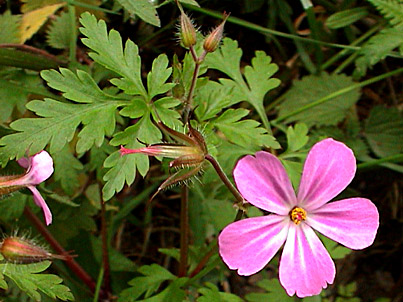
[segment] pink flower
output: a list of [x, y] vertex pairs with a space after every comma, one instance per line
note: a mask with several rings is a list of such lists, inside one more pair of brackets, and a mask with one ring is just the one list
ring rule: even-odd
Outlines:
[[33, 194], [34, 201], [43, 211], [46, 224], [49, 225], [52, 221], [52, 215], [50, 210], [45, 201], [35, 186], [49, 178], [52, 174], [54, 170], [53, 165], [53, 161], [50, 155], [46, 151], [42, 151], [28, 158], [22, 158], [17, 162], [26, 170], [25, 174], [18, 176], [9, 176], [3, 177], [0, 181], [0, 191], [11, 192], [17, 190], [21, 187], [27, 187]]
[[234, 170], [234, 178], [239, 191], [246, 200], [255, 206], [273, 214], [266, 216], [244, 219], [228, 225], [219, 236], [219, 252], [224, 262], [232, 269], [237, 269], [240, 275], [251, 275], [263, 269], [284, 243], [280, 261], [279, 274], [280, 282], [290, 296], [296, 294], [299, 298], [318, 294], [329, 284], [333, 283], [335, 275], [335, 266], [333, 261], [315, 232], [315, 230], [351, 249], [364, 249], [373, 243], [379, 223], [379, 215], [376, 207], [370, 200], [363, 198], [351, 198], [328, 203], [348, 186], [355, 174], [356, 164], [353, 152], [343, 144], [332, 139], [326, 139], [313, 146], [306, 159], [297, 196], [279, 159], [267, 152], [257, 152], [254, 157], [249, 155], [239, 161]]

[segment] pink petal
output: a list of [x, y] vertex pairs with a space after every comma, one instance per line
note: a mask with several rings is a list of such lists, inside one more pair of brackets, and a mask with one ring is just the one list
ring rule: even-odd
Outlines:
[[36, 185], [44, 181], [49, 178], [52, 174], [54, 170], [53, 165], [53, 161], [50, 155], [46, 151], [42, 151], [29, 158], [30, 160], [30, 166], [28, 170], [26, 175], [23, 177], [28, 185]]
[[249, 202], [257, 207], [276, 214], [283, 215], [288, 215], [289, 211], [296, 205], [296, 197], [288, 176], [280, 160], [268, 152], [261, 151], [256, 153], [254, 157], [250, 155], [244, 157], [238, 161], [233, 173], [237, 187], [244, 198]]
[[300, 225], [291, 224], [285, 246], [281, 257], [279, 275], [280, 282], [285, 289], [287, 294], [291, 296], [295, 294], [300, 298], [319, 294], [323, 288], [326, 288], [328, 283], [333, 283], [335, 275], [335, 265], [325, 248], [311, 227], [302, 222]]
[[354, 177], [356, 169], [356, 162], [352, 150], [342, 143], [331, 139], [325, 139], [314, 145], [310, 151], [305, 162], [298, 193], [298, 200], [303, 208], [309, 212], [320, 207], [344, 190]]
[[329, 238], [342, 244], [351, 249], [362, 249], [367, 247], [373, 243], [379, 224], [379, 215], [376, 206], [370, 200], [362, 198], [351, 198], [329, 203], [316, 210], [314, 213], [309, 213], [306, 221], [309, 225]]
[[44, 216], [46, 225], [47, 225], [51, 224], [52, 220], [52, 214], [48, 206], [38, 190], [37, 189], [36, 187], [32, 186], [27, 186], [28, 190], [29, 188], [33, 194], [35, 204], [42, 208], [42, 209]]
[[24, 157], [23, 157], [18, 160], [17, 161], [19, 165], [25, 169], [29, 168], [30, 164], [30, 160], [28, 158]]
[[245, 219], [233, 223], [224, 228], [218, 238], [219, 244], [219, 252], [223, 260], [230, 269], [237, 269], [239, 275], [251, 275], [263, 269], [268, 262], [273, 258], [284, 242], [287, 236], [289, 221], [288, 217], [273, 215], [258, 217]]

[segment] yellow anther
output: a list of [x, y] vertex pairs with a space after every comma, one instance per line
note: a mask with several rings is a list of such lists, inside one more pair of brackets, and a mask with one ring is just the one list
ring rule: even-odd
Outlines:
[[301, 208], [297, 207], [296, 207], [292, 209], [289, 214], [292, 221], [297, 225], [299, 225], [301, 222], [302, 221], [306, 219], [307, 214], [305, 210]]

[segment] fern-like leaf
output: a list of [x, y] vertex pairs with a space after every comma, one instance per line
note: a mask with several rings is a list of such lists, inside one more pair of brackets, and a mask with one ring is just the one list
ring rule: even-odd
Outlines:
[[389, 20], [391, 25], [396, 28], [403, 28], [403, 2], [400, 0], [367, 0], [372, 3], [382, 15]]

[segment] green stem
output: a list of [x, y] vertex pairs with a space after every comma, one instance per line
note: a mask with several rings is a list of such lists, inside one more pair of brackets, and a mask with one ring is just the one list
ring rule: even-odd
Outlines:
[[379, 159], [374, 160], [367, 162], [361, 163], [357, 165], [357, 169], [361, 169], [368, 168], [380, 165], [380, 164], [384, 163], [403, 162], [403, 154], [394, 154], [396, 155], [389, 156]]
[[337, 74], [341, 72], [345, 68], [353, 62], [354, 62], [356, 58], [359, 54], [359, 52], [355, 52], [352, 54], [345, 60], [340, 64], [339, 65], [333, 72], [333, 74]]
[[209, 161], [213, 166], [220, 178], [230, 191], [236, 199], [238, 203], [239, 206], [242, 206], [245, 202], [244, 198], [241, 195], [235, 187], [228, 178], [217, 161], [209, 154], [205, 156], [205, 159]]
[[[355, 46], [359, 44], [371, 36], [381, 28], [381, 27], [385, 24], [381, 23], [371, 28], [357, 39], [350, 44], [353, 46]], [[321, 66], [321, 70], [325, 70], [341, 58], [350, 52], [350, 50], [344, 49], [343, 49], [332, 57]]]
[[381, 75], [347, 87], [334, 92], [320, 99], [306, 105], [300, 108], [285, 115], [279, 117], [271, 123], [278, 123], [285, 120], [290, 117], [312, 108], [328, 101], [343, 94], [358, 88], [361, 88], [367, 85], [371, 84], [389, 77], [399, 73], [403, 72], [403, 67], [395, 70]]
[[180, 225], [180, 257], [178, 277], [182, 277], [186, 276], [188, 260], [188, 256], [189, 234], [189, 223], [188, 216], [189, 218], [188, 195], [189, 191], [187, 186], [183, 186], [181, 193], [181, 202]]
[[[278, 31], [266, 28], [244, 20], [231, 16], [227, 20], [227, 22], [239, 25], [243, 27], [263, 33], [263, 34], [274, 35], [290, 39], [297, 40], [309, 43], [314, 43], [330, 47], [346, 49], [353, 50], [360, 50], [361, 47], [339, 44], [335, 43], [330, 43], [309, 38], [304, 38], [299, 36]], [[211, 10], [190, 5], [184, 4], [183, 2], [183, 6], [187, 7], [188, 9], [193, 10], [222, 20], [222, 14]], [[387, 55], [394, 57], [403, 58], [403, 56], [395, 52], [391, 52]]]
[[98, 276], [95, 291], [93, 299], [93, 302], [98, 302], [99, 300], [99, 296], [104, 275], [104, 268], [105, 267], [101, 266]]

